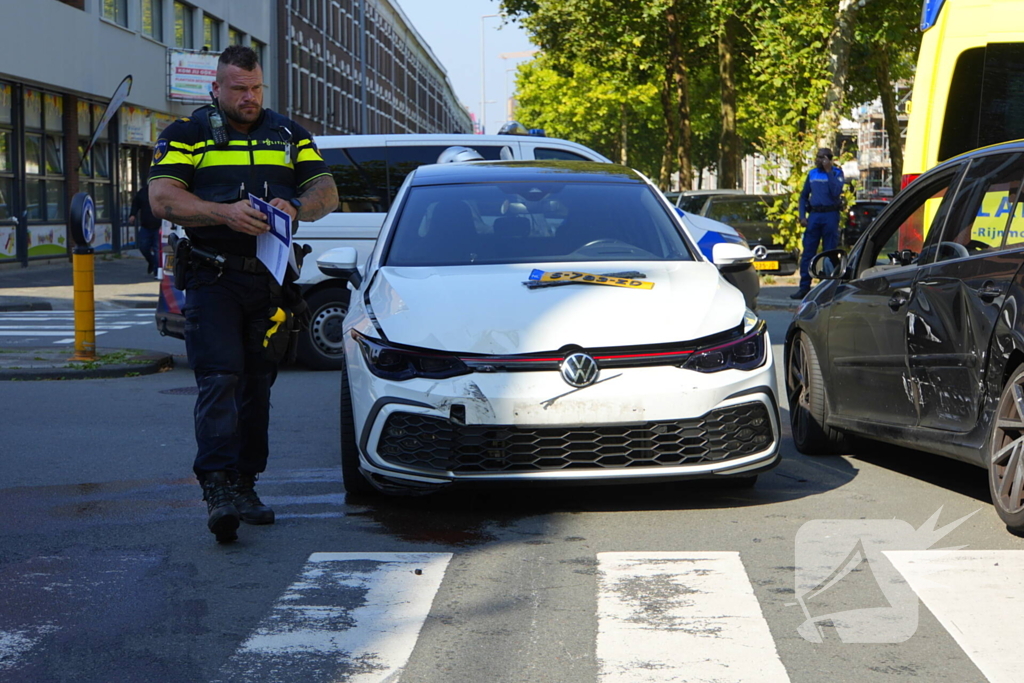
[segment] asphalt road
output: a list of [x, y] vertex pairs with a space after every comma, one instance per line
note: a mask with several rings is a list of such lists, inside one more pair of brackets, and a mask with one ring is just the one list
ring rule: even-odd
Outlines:
[[[1010, 681], [1003, 670], [1021, 671], [1017, 559], [1024, 541], [1006, 533], [989, 503], [985, 473], [967, 464], [881, 447], [856, 456], [811, 458], [796, 453], [786, 427], [783, 463], [747, 491], [699, 482], [641, 487], [524, 488], [443, 493], [432, 497], [349, 503], [339, 478], [337, 436], [338, 374], [287, 369], [274, 388], [270, 467], [258, 488], [279, 516], [273, 527], [242, 527], [238, 543], [219, 547], [205, 528], [205, 508], [192, 475], [192, 375], [180, 365], [167, 373], [126, 379], [4, 383], [0, 390], [3, 437], [0, 464], [0, 681], [173, 681], [397, 681], [415, 682], [776, 681]], [[876, 549], [867, 535], [849, 551], [852, 570], [814, 600], [797, 588], [809, 528], [825, 544], [820, 520], [884, 529], [919, 529], [940, 508], [939, 525], [972, 515], [932, 545], [1001, 552], [978, 560], [966, 585], [937, 592], [914, 580], [911, 593], [864, 559]], [[798, 596], [815, 616], [874, 608], [891, 609], [872, 624], [885, 643], [850, 642], [841, 615], [821, 627], [822, 643], [809, 642], [798, 630], [807, 618]], [[184, 346], [141, 325], [108, 331], [104, 344], [183, 352]], [[774, 341], [780, 341], [790, 313], [765, 310]]]

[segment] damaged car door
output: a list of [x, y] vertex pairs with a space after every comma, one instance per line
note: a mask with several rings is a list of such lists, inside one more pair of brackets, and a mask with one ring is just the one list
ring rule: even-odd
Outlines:
[[1008, 287], [1021, 264], [1021, 238], [1016, 236], [1024, 226], [1017, 203], [1024, 172], [1024, 154], [1016, 152], [975, 158], [965, 172], [941, 233], [930, 235], [922, 254], [929, 251], [933, 262], [921, 266], [907, 309], [907, 347], [911, 381], [918, 401], [919, 427], [967, 433], [975, 427], [985, 392], [984, 382], [992, 333]]

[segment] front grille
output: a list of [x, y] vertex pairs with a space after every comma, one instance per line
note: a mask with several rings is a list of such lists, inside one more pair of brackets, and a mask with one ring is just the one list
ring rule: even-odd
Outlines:
[[492, 425], [460, 425], [440, 417], [398, 412], [388, 417], [376, 450], [380, 457], [391, 464], [458, 473], [532, 472], [581, 469], [652, 468], [718, 462], [739, 458], [764, 450], [772, 443], [772, 428], [768, 410], [762, 402], [752, 402], [712, 411], [698, 419], [615, 426], [528, 428]]

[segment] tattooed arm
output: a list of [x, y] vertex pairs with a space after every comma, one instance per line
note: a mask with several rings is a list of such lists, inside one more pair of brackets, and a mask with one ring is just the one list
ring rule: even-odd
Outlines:
[[285, 200], [274, 198], [270, 204], [286, 212], [295, 220], [309, 222], [317, 220], [332, 212], [338, 207], [339, 199], [336, 185], [332, 176], [326, 175], [311, 181], [299, 196], [302, 204], [301, 209], [297, 212], [292, 204]]
[[187, 190], [185, 184], [170, 178], [156, 178], [150, 182], [150, 202], [154, 214], [158, 217], [186, 227], [198, 227], [220, 225], [225, 225], [234, 230], [245, 234], [254, 235], [265, 233], [269, 228], [264, 215], [252, 207], [247, 199], [228, 204], [221, 204], [202, 200]]

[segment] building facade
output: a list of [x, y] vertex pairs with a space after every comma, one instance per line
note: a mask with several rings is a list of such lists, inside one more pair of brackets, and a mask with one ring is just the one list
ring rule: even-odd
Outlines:
[[[68, 255], [66, 220], [71, 197], [78, 191], [89, 191], [97, 205], [97, 233], [92, 245], [97, 251], [118, 251], [133, 245], [134, 232], [126, 225], [132, 197], [148, 174], [153, 145], [165, 126], [208, 101], [218, 53], [231, 43], [253, 46], [264, 65], [265, 105], [296, 119], [316, 134], [472, 132], [470, 117], [458, 101], [443, 68], [395, 2], [383, 0], [0, 0], [6, 35], [0, 43], [0, 267]], [[127, 75], [132, 77], [128, 97], [105, 117], [113, 95]]]
[[278, 53], [286, 57], [278, 62], [278, 80], [285, 93], [286, 108], [283, 112], [316, 134], [472, 133], [473, 125], [466, 108], [459, 102], [442, 66], [395, 1], [387, 0], [278, 0]]

